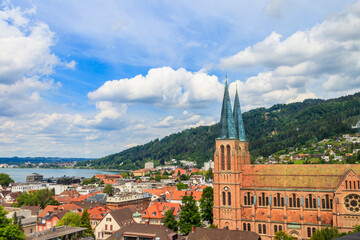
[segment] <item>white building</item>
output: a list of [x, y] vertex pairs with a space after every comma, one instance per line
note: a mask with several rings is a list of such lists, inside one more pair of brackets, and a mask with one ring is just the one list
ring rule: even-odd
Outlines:
[[45, 184], [18, 184], [20, 185], [16, 185], [12, 186], [11, 191], [12, 192], [26, 192], [32, 190], [39, 190], [47, 188], [47, 185]]
[[211, 160], [207, 162], [204, 162], [204, 167], [202, 168], [206, 171], [207, 171], [211, 168], [212, 169], [214, 169], [214, 161]]
[[143, 168], [148, 169], [153, 169], [154, 167], [154, 163], [152, 162], [146, 162], [145, 165], [145, 167]]

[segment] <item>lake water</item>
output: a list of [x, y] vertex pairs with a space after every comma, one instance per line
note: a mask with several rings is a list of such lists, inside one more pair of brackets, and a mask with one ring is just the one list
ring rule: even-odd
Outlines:
[[44, 176], [44, 178], [57, 177], [61, 177], [65, 175], [70, 177], [74, 176], [75, 177], [82, 177], [89, 178], [97, 174], [120, 174], [120, 171], [108, 171], [104, 170], [84, 169], [42, 169], [22, 168], [0, 168], [0, 173], [4, 173], [9, 174], [10, 177], [16, 182], [26, 182], [26, 176], [31, 174], [34, 173], [38, 173]]

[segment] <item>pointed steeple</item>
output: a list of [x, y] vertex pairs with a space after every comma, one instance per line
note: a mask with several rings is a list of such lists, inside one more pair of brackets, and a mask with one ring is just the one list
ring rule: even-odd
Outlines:
[[239, 98], [237, 88], [236, 91], [234, 106], [233, 115], [236, 130], [237, 138], [241, 141], [246, 141], [246, 137], [245, 132], [243, 120], [241, 111]]
[[234, 120], [231, 108], [231, 104], [229, 94], [227, 82], [227, 80], [226, 79], [225, 88], [223, 102], [222, 107], [220, 123], [221, 132], [220, 133], [220, 138], [223, 139], [236, 139], [236, 132]]

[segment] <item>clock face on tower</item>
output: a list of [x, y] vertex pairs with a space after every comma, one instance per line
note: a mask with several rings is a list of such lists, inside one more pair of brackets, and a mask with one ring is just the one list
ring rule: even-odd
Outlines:
[[360, 210], [360, 195], [356, 194], [349, 194], [344, 198], [344, 202], [346, 209], [352, 212], [359, 212]]

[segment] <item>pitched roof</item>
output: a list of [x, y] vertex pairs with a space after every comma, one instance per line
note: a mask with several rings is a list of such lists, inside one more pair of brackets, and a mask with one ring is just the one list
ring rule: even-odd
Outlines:
[[157, 218], [155, 219], [163, 218], [165, 217], [165, 213], [169, 210], [173, 210], [173, 215], [176, 216], [179, 210], [181, 204], [177, 203], [157, 202], [151, 202], [147, 209], [143, 211], [141, 216], [144, 218]]
[[181, 199], [185, 196], [189, 196], [192, 195], [196, 201], [199, 201], [202, 195], [202, 191], [187, 191], [177, 190], [179, 191], [174, 191], [174, 192], [171, 196], [171, 200], [183, 200]]
[[31, 215], [37, 215], [37, 213], [41, 210], [41, 206], [35, 206], [25, 205], [20, 208], [22, 209], [26, 209], [31, 211]]
[[237, 135], [233, 116], [229, 94], [227, 81], [226, 80], [222, 107], [220, 122], [220, 130], [221, 128], [220, 137], [222, 139], [235, 139]]
[[102, 220], [106, 215], [106, 214], [110, 212], [110, 210], [105, 207], [97, 207], [89, 209], [88, 210], [89, 216], [91, 220]]
[[254, 232], [250, 231], [230, 230], [221, 229], [207, 228], [197, 228], [193, 231], [195, 232], [190, 232], [188, 236], [188, 240], [260, 240], [260, 238], [258, 234]]
[[137, 236], [150, 237], [154, 240], [157, 236], [158, 237], [162, 240], [171, 240], [176, 239], [177, 234], [173, 231], [169, 229], [162, 225], [143, 224], [133, 223], [122, 228], [114, 233], [108, 238], [106, 239], [111, 240], [118, 240], [123, 239], [123, 236], [133, 236], [133, 237]]
[[242, 169], [244, 176], [243, 188], [252, 188], [287, 189], [305, 189], [328, 190], [335, 190], [350, 169], [354, 170], [354, 172], [360, 175], [360, 165], [342, 164], [327, 166], [329, 165], [316, 165], [310, 164], [312, 165], [243, 165]]
[[58, 205], [60, 206], [50, 205], [46, 206], [44, 210], [39, 213], [38, 217], [40, 218], [44, 218], [47, 214], [48, 213], [55, 215], [57, 215], [58, 214], [62, 216], [58, 218], [61, 218], [66, 212], [71, 211], [77, 211], [75, 212], [80, 213], [82, 212], [82, 208], [74, 204], [67, 204], [63, 205]]
[[123, 226], [130, 222], [133, 222], [132, 214], [136, 212], [136, 210], [135, 206], [130, 206], [128, 207], [113, 211], [109, 213], [120, 226]]

